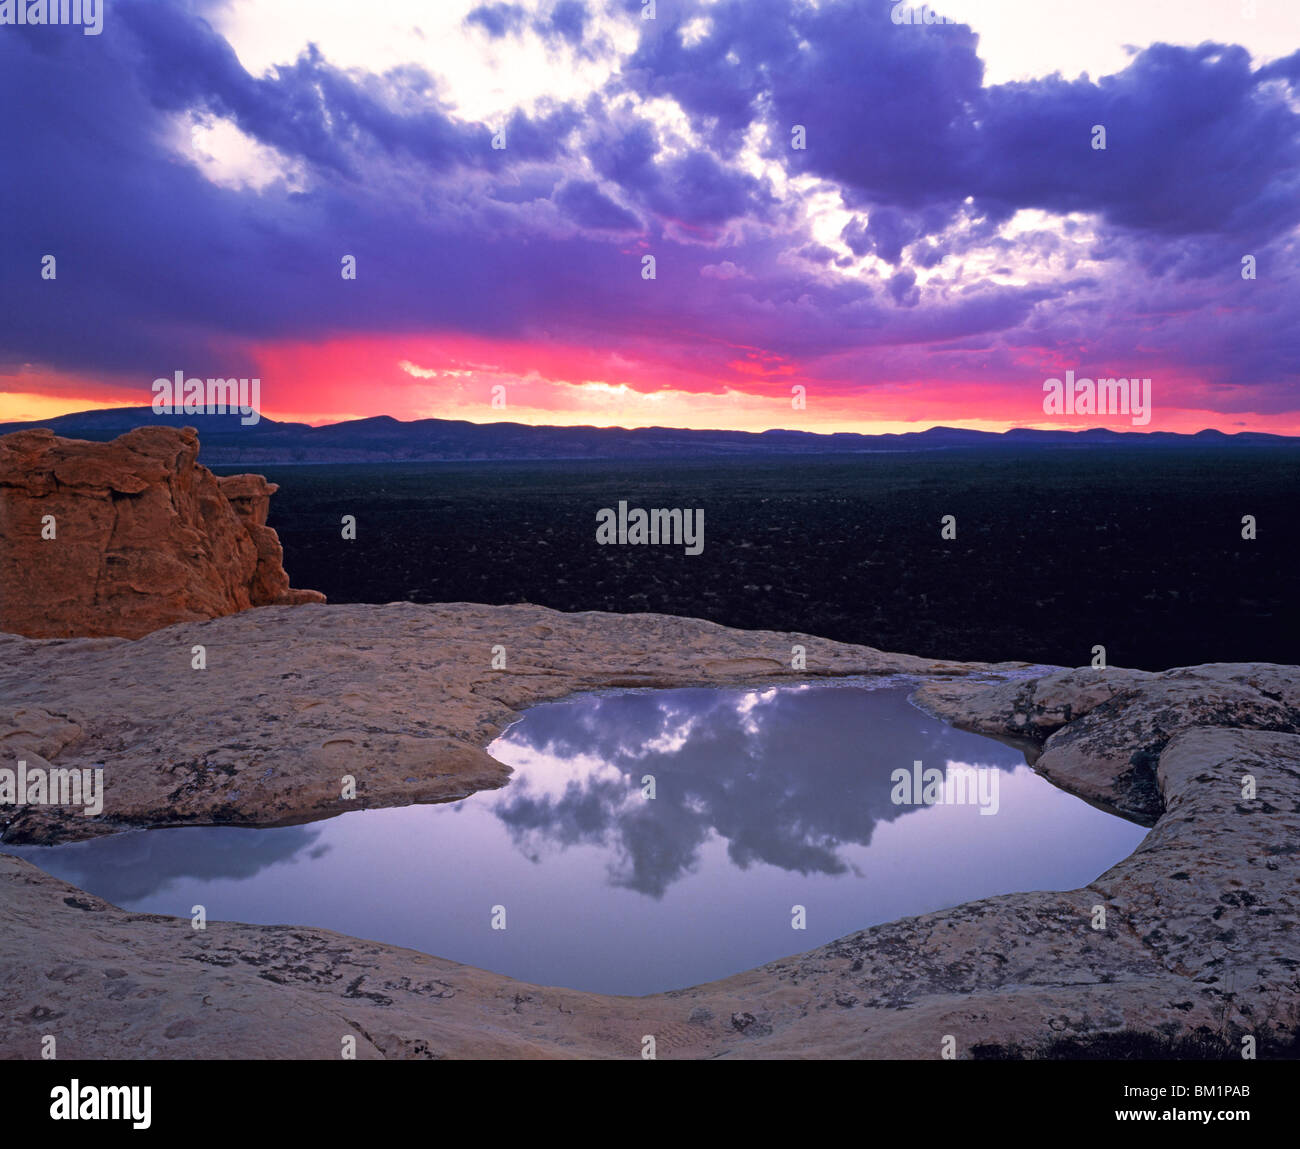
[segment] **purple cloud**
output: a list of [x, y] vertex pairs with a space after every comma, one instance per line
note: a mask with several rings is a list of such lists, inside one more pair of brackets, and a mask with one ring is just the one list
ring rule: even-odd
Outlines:
[[[188, 8], [121, 0], [103, 37], [47, 37], [16, 27], [0, 40], [0, 103], [29, 110], [3, 127], [10, 178], [0, 186], [0, 353], [6, 363], [151, 376], [201, 355], [237, 365], [242, 342], [435, 329], [518, 339], [540, 330], [584, 346], [620, 349], [656, 330], [666, 363], [709, 366], [721, 346], [759, 346], [854, 387], [870, 385], [877, 370], [853, 352], [870, 348], [922, 379], [934, 362], [1023, 375], [1035, 349], [1168, 365], [1237, 392], [1215, 401], [1281, 410], [1294, 407], [1300, 337], [1294, 229], [1300, 224], [1300, 53], [1256, 69], [1240, 47], [1152, 45], [1115, 76], [984, 86], [976, 36], [958, 24], [898, 28], [854, 4], [743, 0], [661, 6], [606, 89], [577, 104], [551, 103], [509, 117], [504, 151], [490, 147], [491, 126], [467, 121], [438, 99], [438, 79], [412, 66], [377, 77], [335, 67], [314, 48], [263, 76], [249, 75], [220, 34]], [[171, 150], [176, 115], [222, 118], [306, 172], [305, 190], [217, 186]], [[804, 204], [742, 158], [746, 141], [759, 140], [765, 161], [838, 192], [853, 216], [839, 237], [858, 259], [844, 258], [803, 214]], [[587, 7], [562, 0], [535, 18], [550, 37], [581, 47], [592, 30]], [[684, 147], [644, 107], [654, 97], [676, 100], [704, 146]], [[468, 19], [496, 38], [520, 31], [524, 8], [482, 4]], [[1011, 237], [1000, 228], [1024, 208], [1046, 213], [1054, 222]], [[341, 290], [337, 266], [344, 253], [358, 256], [360, 278]], [[637, 273], [641, 250], [656, 254], [660, 278], [649, 288]], [[703, 14], [710, 28], [696, 44], [683, 45], [682, 25]], [[39, 282], [39, 259], [57, 253], [59, 280]], [[1257, 257], [1259, 279], [1243, 282], [1238, 269], [1244, 254]], [[1017, 270], [1045, 266], [1053, 273], [1013, 285]], [[794, 123], [807, 128], [807, 150], [789, 147]], [[1090, 146], [1093, 124], [1107, 127], [1106, 151]], [[853, 270], [872, 255], [889, 268]], [[744, 275], [700, 274], [727, 265]]]

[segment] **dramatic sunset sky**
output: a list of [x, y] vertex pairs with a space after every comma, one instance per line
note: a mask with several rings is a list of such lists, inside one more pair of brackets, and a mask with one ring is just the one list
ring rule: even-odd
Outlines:
[[[940, 425], [1132, 428], [1128, 417], [1054, 420], [1043, 413], [1043, 380], [1064, 374], [1151, 377], [1154, 414], [1146, 430], [1300, 431], [1300, 9], [1296, 0], [951, 0], [936, 7], [960, 24], [894, 25], [888, 0], [657, 0], [655, 20], [642, 19], [643, 0], [174, 0], [107, 0], [102, 35], [70, 27], [0, 26], [0, 421], [38, 419], [96, 406], [146, 406], [158, 376], [260, 376], [263, 414], [318, 423], [379, 414], [564, 424], [893, 431]], [[791, 409], [792, 385], [807, 387], [807, 409]], [[490, 407], [493, 385], [506, 385], [506, 410]], [[343, 256], [357, 257], [356, 281], [340, 277]], [[58, 278], [42, 280], [41, 257], [53, 254]], [[1091, 146], [1096, 124], [1107, 129], [1106, 151]], [[655, 256], [657, 279], [641, 277], [645, 254]], [[1256, 257], [1257, 279], [1242, 278], [1245, 255]]]

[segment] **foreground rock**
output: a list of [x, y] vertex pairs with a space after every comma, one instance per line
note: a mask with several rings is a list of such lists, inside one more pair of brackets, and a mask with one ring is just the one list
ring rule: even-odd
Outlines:
[[[1209, 666], [1161, 675], [1077, 671], [995, 683], [1028, 667], [938, 663], [791, 635], [741, 632], [668, 616], [564, 615], [534, 607], [408, 606], [271, 608], [166, 629], [140, 640], [0, 641], [0, 738], [6, 766], [19, 756], [64, 765], [105, 763], [109, 801], [102, 819], [23, 813], [8, 828], [21, 840], [65, 838], [122, 825], [305, 818], [352, 807], [338, 800], [340, 775], [355, 774], [364, 804], [442, 800], [506, 778], [481, 749], [523, 706], [585, 688], [755, 682], [855, 673], [944, 675], [921, 692], [967, 725], [1053, 752], [1055, 781], [1105, 807], [1156, 823], [1136, 852], [1081, 890], [1004, 895], [877, 927], [712, 984], [639, 999], [534, 986], [430, 956], [302, 925], [260, 926], [213, 922], [197, 933], [187, 919], [123, 912], [12, 857], [0, 856], [0, 1057], [39, 1057], [43, 1035], [56, 1036], [60, 1058], [337, 1057], [350, 1036], [360, 1057], [641, 1057], [643, 1036], [654, 1035], [659, 1057], [772, 1057], [937, 1058], [950, 1035], [958, 1056], [1132, 1029], [1171, 1036], [1198, 1030], [1255, 1037], [1265, 1057], [1300, 1026], [1300, 734], [1294, 733], [1294, 668]], [[1125, 777], [1136, 759], [1151, 764], [1150, 793]], [[808, 673], [788, 670], [791, 644], [807, 646]], [[209, 671], [190, 671], [189, 648], [207, 644]], [[506, 647], [507, 670], [491, 670], [492, 646]]]
[[[702, 621], [655, 615], [566, 614], [534, 606], [395, 605], [263, 608], [201, 623], [175, 625], [134, 641], [95, 639], [43, 642], [0, 636], [0, 765], [104, 770], [105, 806], [98, 819], [74, 809], [0, 806], [0, 831], [7, 842], [51, 843], [130, 827], [189, 824], [270, 824], [307, 821], [353, 809], [452, 800], [504, 784], [510, 772], [483, 749], [527, 706], [585, 689], [789, 681], [832, 674], [968, 674], [990, 668], [893, 654], [799, 635], [736, 631]], [[791, 671], [791, 647], [805, 646], [808, 671]], [[192, 649], [203, 645], [207, 669], [192, 670]], [[341, 799], [345, 775], [356, 779], [356, 798]], [[492, 670], [493, 647], [503, 647], [507, 669]]]
[[917, 692], [916, 701], [957, 726], [1022, 744], [1039, 773], [1088, 801], [1113, 808], [1140, 824], [1153, 825], [1165, 807], [1155, 779], [1160, 754], [1175, 734], [1190, 727], [1229, 726], [1290, 733], [1300, 732], [1300, 679], [1295, 668], [1264, 664], [1212, 664], [1153, 673], [1116, 668], [1063, 670], [1032, 680], [994, 684], [975, 682], [928, 683]]
[[[0, 935], [0, 1057], [36, 1058], [44, 1035], [55, 1035], [62, 1058], [336, 1058], [350, 1036], [360, 1058], [639, 1058], [644, 1035], [654, 1035], [659, 1058], [936, 1058], [950, 1035], [957, 1055], [1114, 1031], [1250, 1033], [1264, 1051], [1293, 1034], [1300, 1019], [1296, 934], [1300, 775], [1300, 736], [1204, 727], [1178, 734], [1161, 756], [1157, 777], [1170, 811], [1134, 854], [1080, 891], [1007, 895], [863, 931], [815, 950], [710, 985], [637, 999], [534, 986], [426, 955], [312, 928], [211, 922], [199, 933], [184, 919], [123, 912], [14, 858], [0, 856], [0, 900], [7, 928]], [[1258, 799], [1238, 801], [1243, 770], [1259, 778]], [[1092, 929], [1096, 906], [1107, 908], [1106, 928]]]
[[144, 427], [104, 444], [61, 438], [47, 430], [30, 430], [0, 438], [0, 630], [36, 637], [119, 635], [133, 638], [178, 621], [218, 617], [260, 605], [323, 602], [319, 592], [290, 589], [276, 532], [265, 526], [270, 497], [277, 488], [256, 474], [218, 478], [197, 463], [199, 441], [193, 428]]

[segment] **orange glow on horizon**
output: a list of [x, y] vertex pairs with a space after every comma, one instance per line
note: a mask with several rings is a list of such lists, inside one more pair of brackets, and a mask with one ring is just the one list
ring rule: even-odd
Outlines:
[[[1180, 380], [1170, 371], [1164, 394], [1179, 390], [1194, 400], [1182, 407], [1157, 402], [1150, 424], [1136, 427], [1128, 417], [1055, 419], [1041, 412], [1041, 380], [891, 379], [860, 383], [821, 378], [806, 366], [749, 348], [707, 346], [695, 359], [679, 353], [675, 361], [652, 339], [640, 347], [576, 347], [546, 340], [509, 341], [454, 334], [351, 336], [316, 342], [277, 342], [243, 348], [234, 360], [249, 364], [240, 372], [260, 375], [263, 416], [318, 426], [386, 414], [403, 421], [432, 417], [481, 424], [504, 422], [536, 426], [649, 427], [760, 432], [777, 429], [822, 433], [897, 434], [940, 426], [996, 432], [1017, 428], [1193, 433], [1210, 427], [1229, 434], [1244, 430], [1300, 436], [1300, 415], [1212, 411], [1196, 400], [1206, 391], [1198, 380]], [[83, 410], [150, 405], [152, 378], [103, 380], [29, 368], [0, 382], [0, 422], [33, 422]], [[192, 364], [191, 374], [227, 375], [235, 368], [214, 363], [208, 370]], [[806, 387], [806, 407], [796, 410], [790, 396], [793, 385]]]

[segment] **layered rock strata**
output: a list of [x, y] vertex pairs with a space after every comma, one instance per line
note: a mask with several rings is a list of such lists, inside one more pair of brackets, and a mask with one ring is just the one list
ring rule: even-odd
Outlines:
[[175, 622], [218, 617], [261, 605], [324, 602], [319, 592], [290, 588], [277, 535], [266, 524], [270, 497], [277, 488], [258, 475], [218, 477], [197, 462], [199, 441], [193, 428], [142, 427], [104, 443], [66, 439], [39, 428], [0, 437], [0, 630], [32, 637], [111, 636], [137, 637]]

